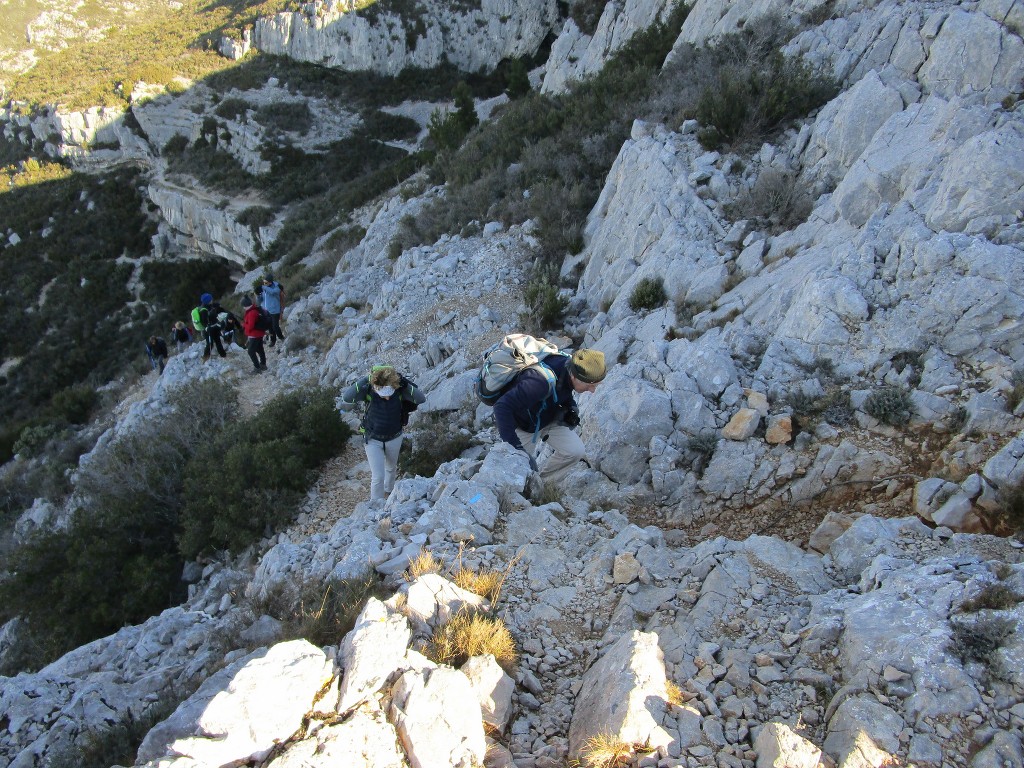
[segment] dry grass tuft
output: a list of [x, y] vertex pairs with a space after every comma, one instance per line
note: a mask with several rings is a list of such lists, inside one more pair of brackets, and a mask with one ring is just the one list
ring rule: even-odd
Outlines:
[[474, 593], [483, 597], [493, 605], [497, 602], [506, 574], [499, 571], [490, 570], [477, 573], [461, 566], [454, 574], [452, 579], [455, 584], [461, 588]]
[[491, 654], [507, 672], [513, 669], [517, 659], [515, 642], [505, 624], [500, 620], [476, 611], [462, 610], [435, 630], [426, 649], [426, 655], [434, 661], [456, 667], [460, 666], [472, 656]]
[[421, 549], [419, 553], [410, 563], [406, 571], [406, 581], [411, 582], [423, 575], [433, 573], [440, 573], [442, 569], [442, 564], [434, 557], [432, 553], [425, 549]]
[[667, 701], [671, 706], [681, 706], [684, 702], [683, 691], [673, 680], [666, 681]]
[[608, 733], [601, 733], [588, 739], [579, 752], [579, 764], [585, 768], [624, 768], [629, 764], [633, 751], [630, 745], [620, 740]]

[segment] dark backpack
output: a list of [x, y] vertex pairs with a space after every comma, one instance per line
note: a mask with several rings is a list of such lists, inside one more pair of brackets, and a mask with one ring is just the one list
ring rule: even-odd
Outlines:
[[256, 307], [257, 315], [254, 324], [255, 330], [270, 331], [273, 327], [271, 314], [261, 307]]

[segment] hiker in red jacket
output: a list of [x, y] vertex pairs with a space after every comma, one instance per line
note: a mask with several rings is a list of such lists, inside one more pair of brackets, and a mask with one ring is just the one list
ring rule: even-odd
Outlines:
[[247, 340], [246, 349], [254, 365], [256, 374], [267, 370], [264, 342], [265, 331], [257, 327], [260, 322], [260, 309], [247, 294], [242, 301], [244, 312], [242, 327]]

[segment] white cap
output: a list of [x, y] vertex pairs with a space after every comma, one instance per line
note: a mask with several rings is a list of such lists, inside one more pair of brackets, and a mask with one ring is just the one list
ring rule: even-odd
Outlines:
[[391, 386], [385, 386], [381, 387], [374, 387], [377, 394], [382, 397], [389, 397], [395, 393], [395, 388]]

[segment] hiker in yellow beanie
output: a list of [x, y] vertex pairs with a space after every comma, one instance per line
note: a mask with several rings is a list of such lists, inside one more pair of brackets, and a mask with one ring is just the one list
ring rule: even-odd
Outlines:
[[[571, 355], [550, 354], [539, 363], [546, 371], [533, 366], [524, 369], [494, 404], [494, 414], [501, 438], [526, 454], [530, 459], [531, 468], [540, 472], [542, 481], [560, 481], [585, 454], [584, 443], [574, 430], [580, 420], [574, 394], [593, 392], [606, 375], [605, 355], [599, 350], [578, 350]], [[543, 442], [551, 449], [553, 453], [539, 470], [536, 459], [537, 450]]]

